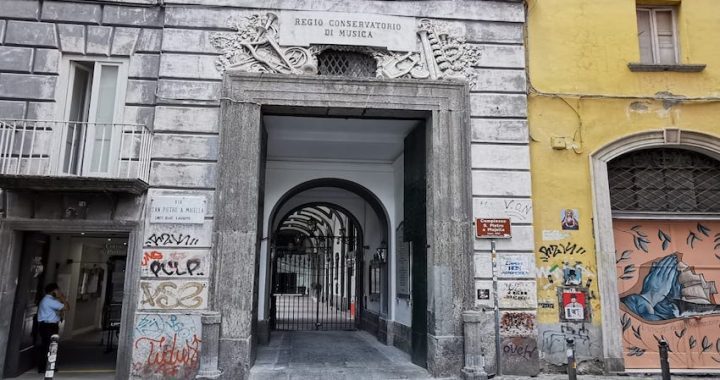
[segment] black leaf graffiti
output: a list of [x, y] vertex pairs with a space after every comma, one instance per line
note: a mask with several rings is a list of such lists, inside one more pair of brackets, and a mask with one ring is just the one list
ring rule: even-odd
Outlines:
[[638, 347], [636, 346], [632, 346], [627, 348], [629, 352], [628, 353], [627, 355], [630, 356], [642, 356], [645, 352], [647, 350]]
[[720, 363], [720, 359], [714, 358], [716, 357], [711, 356], [711, 359], [719, 363]]
[[[684, 327], [680, 332], [676, 331], [674, 332], [675, 334], [678, 338], [682, 338], [686, 332], [687, 328], [688, 327]], [[720, 352], [720, 349], [717, 350]]]
[[700, 223], [698, 223], [697, 226], [697, 230], [701, 233], [707, 237], [710, 237], [710, 234], [711, 230], [705, 226]]
[[619, 257], [616, 261], [616, 263], [620, 263], [622, 261], [630, 260], [630, 258], [632, 251], [628, 250], [626, 250], [622, 252], [620, 258]]
[[[629, 328], [631, 327], [631, 320], [627, 313], [626, 313], [621, 317], [622, 331], [624, 332]], [[718, 344], [720, 344], [720, 338], [718, 341]], [[718, 350], [720, 353], [720, 348]]]
[[623, 270], [623, 274], [618, 278], [625, 280], [634, 278], [633, 277], [633, 273], [637, 270], [636, 269], [634, 264], [630, 264], [626, 266], [625, 266]]
[[720, 260], [720, 255], [716, 254], [713, 255]]
[[661, 240], [662, 244], [662, 249], [665, 250], [668, 248], [671, 242], [671, 238], [665, 233], [661, 230], [659, 228], [658, 233], [658, 238]]
[[633, 242], [636, 248], [641, 250], [645, 252], [645, 253], [649, 253], [648, 246], [650, 242], [647, 235], [640, 230], [640, 226], [638, 225], [632, 227], [630, 232], [633, 236]]
[[714, 248], [714, 249], [718, 250], [716, 249], [720, 248], [720, 233], [719, 233], [715, 235], [714, 242], [715, 243]]
[[701, 343], [702, 347], [702, 352], [706, 352], [707, 351], [712, 347], [712, 343], [709, 340], [707, 336], [704, 336]]
[[690, 247], [694, 249], [694, 245], [695, 241], [702, 241], [702, 239], [697, 236], [694, 232], [690, 232], [686, 240], [687, 243]]
[[694, 348], [695, 347], [697, 342], [695, 337], [694, 336], [690, 336], [689, 341], [689, 345], [690, 349]]
[[631, 330], [632, 330], [635, 337], [639, 339], [642, 339], [640, 329], [641, 331], [641, 325], [638, 325], [636, 329], [634, 326], [631, 326]]
[[720, 353], [720, 338], [718, 338], [716, 342], [716, 351]]
[[647, 237], [647, 235], [640, 230], [641, 226], [640, 225], [636, 225], [632, 227], [631, 226], [631, 230], [638, 234], [639, 236], [643, 237]]

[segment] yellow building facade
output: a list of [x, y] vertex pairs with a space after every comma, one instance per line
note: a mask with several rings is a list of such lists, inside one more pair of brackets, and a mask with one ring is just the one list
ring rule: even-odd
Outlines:
[[580, 368], [614, 371], [660, 368], [659, 342], [668, 342], [671, 369], [720, 370], [720, 300], [716, 284], [720, 285], [720, 75], [720, 0], [653, 1], [615, 0], [528, 0], [527, 46], [529, 91], [529, 111], [538, 305], [538, 339], [541, 361], [547, 367], [566, 364], [566, 339], [573, 339]]

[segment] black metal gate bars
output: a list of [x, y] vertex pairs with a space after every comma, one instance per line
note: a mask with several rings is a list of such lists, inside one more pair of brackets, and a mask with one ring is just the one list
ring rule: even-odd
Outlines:
[[356, 273], [356, 256], [354, 252], [344, 253], [334, 252], [333, 238], [329, 236], [327, 243], [320, 247], [302, 248], [275, 247], [274, 251], [273, 296], [274, 326], [276, 330], [354, 330], [356, 323], [357, 301], [356, 286], [358, 279]]

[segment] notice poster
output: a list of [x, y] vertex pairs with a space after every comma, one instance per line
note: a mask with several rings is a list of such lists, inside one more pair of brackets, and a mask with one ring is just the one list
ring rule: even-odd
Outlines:
[[561, 295], [562, 309], [561, 320], [568, 321], [585, 321], [587, 317], [586, 313], [587, 299], [586, 293], [573, 288], [568, 289], [563, 289]]

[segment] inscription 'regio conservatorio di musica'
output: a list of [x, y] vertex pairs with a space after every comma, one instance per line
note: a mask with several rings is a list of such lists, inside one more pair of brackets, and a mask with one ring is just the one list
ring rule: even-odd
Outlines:
[[[388, 16], [351, 14], [347, 17], [360, 20], [343, 19], [335, 13], [325, 12], [315, 12], [311, 23], [299, 15], [289, 12], [278, 17], [275, 13], [256, 14], [240, 19], [231, 26], [236, 32], [218, 32], [211, 35], [211, 44], [223, 53], [216, 62], [219, 71], [230, 70], [302, 75], [318, 75], [318, 54], [328, 49], [360, 52], [372, 56], [377, 64], [376, 76], [380, 78], [449, 79], [466, 81], [473, 85], [476, 77], [473, 67], [478, 65], [480, 54], [477, 48], [466, 43], [463, 36], [450, 32], [447, 25], [428, 19], [415, 19], [401, 16], [390, 20], [374, 18]], [[283, 24], [291, 30], [281, 32], [280, 28]], [[288, 47], [280, 42], [296, 42]]]

